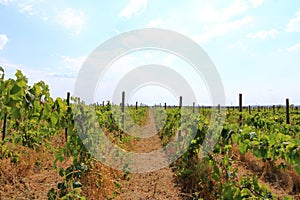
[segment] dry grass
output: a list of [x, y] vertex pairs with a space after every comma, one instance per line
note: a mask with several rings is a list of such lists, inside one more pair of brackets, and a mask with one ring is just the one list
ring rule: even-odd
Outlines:
[[115, 186], [115, 181], [117, 177], [121, 177], [122, 173], [112, 169], [100, 163], [96, 163], [93, 169], [86, 174], [81, 180], [83, 185], [83, 194], [90, 199], [107, 199], [112, 198], [114, 194], [113, 194], [116, 189]]
[[[63, 147], [65, 144], [64, 138], [64, 133], [62, 133], [58, 136], [51, 138], [50, 143], [53, 149], [48, 149], [42, 146], [37, 149], [31, 149], [18, 144], [6, 143], [5, 148], [7, 152], [12, 152], [17, 156], [0, 159], [0, 199], [48, 199], [47, 194], [51, 188], [57, 188], [57, 184], [63, 181], [63, 178], [59, 175], [58, 171], [54, 170], [53, 165], [55, 159], [54, 152], [58, 147]], [[83, 194], [87, 196], [87, 199], [103, 199], [106, 197], [110, 197], [115, 188], [114, 181], [119, 174], [102, 165], [103, 164], [96, 163], [94, 168], [82, 178], [83, 188]], [[72, 163], [72, 158], [68, 158], [62, 162], [58, 162], [57, 165], [58, 169], [69, 167]]]
[[275, 167], [281, 163], [285, 163], [285, 160], [279, 159], [273, 164], [268, 161], [264, 162], [256, 157], [250, 152], [248, 152], [245, 154], [240, 154], [236, 145], [235, 145], [233, 149], [234, 154], [235, 154], [238, 161], [236, 165], [238, 169], [238, 176], [240, 177], [250, 173], [250, 175], [254, 174], [258, 176], [261, 183], [269, 187], [272, 193], [276, 195], [280, 198], [282, 198], [285, 196], [291, 196], [295, 199], [300, 198], [299, 193], [300, 195], [300, 177], [292, 167], [288, 167], [287, 169], [278, 169]]
[[6, 148], [18, 156], [11, 158], [7, 158], [0, 160], [0, 199], [9, 199], [13, 198], [22, 199], [47, 199], [47, 193], [49, 189], [54, 186], [55, 188], [57, 182], [60, 178], [53, 168], [51, 167], [54, 159], [53, 155], [48, 151], [42, 148], [38, 151], [24, 147], [20, 145], [6, 143]]

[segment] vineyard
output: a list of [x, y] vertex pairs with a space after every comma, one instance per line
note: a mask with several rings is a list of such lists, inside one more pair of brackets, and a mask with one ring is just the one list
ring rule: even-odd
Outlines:
[[[300, 199], [300, 109], [292, 105], [284, 106], [229, 107], [181, 106], [176, 107], [164, 106], [135, 106], [116, 105], [108, 101], [101, 104], [87, 105], [78, 98], [67, 94], [65, 98], [52, 99], [48, 86], [42, 81], [29, 86], [27, 78], [18, 70], [13, 78], [6, 79], [4, 69], [0, 67], [0, 128], [1, 132], [0, 155], [0, 199], [285, 199]], [[173, 149], [179, 158], [169, 166], [156, 172], [141, 174], [130, 173], [132, 166], [129, 160], [117, 160], [122, 156], [122, 152], [132, 151], [149, 152], [162, 147]], [[215, 120], [225, 119], [221, 132], [211, 150], [201, 156], [203, 144], [211, 142], [206, 140], [207, 135], [213, 135], [217, 129], [210, 123], [213, 111]], [[128, 133], [137, 131], [140, 126], [146, 126], [158, 133], [147, 139]], [[119, 170], [108, 167], [99, 161], [100, 157], [112, 162], [118, 162]], [[99, 154], [96, 153], [108, 146], [107, 137], [112, 146], [117, 146], [125, 150], [120, 152], [107, 149]], [[169, 145], [175, 138], [181, 138], [178, 147]], [[186, 147], [187, 151], [182, 151]]]

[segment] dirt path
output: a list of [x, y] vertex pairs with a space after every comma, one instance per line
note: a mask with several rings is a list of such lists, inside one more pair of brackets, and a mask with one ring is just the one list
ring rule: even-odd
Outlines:
[[[136, 200], [153, 199], [157, 200], [170, 199], [174, 200], [181, 199], [180, 194], [180, 188], [176, 184], [175, 175], [171, 168], [168, 165], [167, 167], [151, 172], [143, 173], [129, 174], [129, 181], [125, 180], [121, 182], [123, 192], [115, 199], [122, 200]], [[162, 148], [161, 140], [157, 134], [153, 135], [156, 131], [153, 114], [151, 110], [149, 112], [149, 120], [147, 125], [143, 131], [142, 134], [144, 138], [134, 141], [133, 148], [133, 152], [140, 153], [149, 153]], [[165, 159], [163, 157], [157, 162], [165, 162]], [[143, 161], [143, 162], [147, 163], [147, 160]], [[147, 136], [153, 136], [148, 138]]]

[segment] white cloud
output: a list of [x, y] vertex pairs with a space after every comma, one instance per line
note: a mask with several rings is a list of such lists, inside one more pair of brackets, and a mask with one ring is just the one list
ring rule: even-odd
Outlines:
[[74, 72], [78, 72], [83, 64], [87, 58], [86, 56], [76, 57], [65, 56], [61, 56], [61, 62], [63, 66], [64, 69], [73, 70]]
[[245, 41], [240, 40], [239, 41], [235, 43], [228, 46], [228, 48], [232, 49], [235, 48], [240, 49], [244, 51], [245, 50], [247, 50], [247, 48], [244, 42]]
[[86, 57], [80, 57], [60, 56], [61, 60], [58, 66], [51, 66], [48, 68], [45, 67], [37, 69], [30, 68], [23, 65], [14, 63], [11, 61], [0, 57], [0, 66], [4, 67], [5, 73], [5, 77], [9, 78], [13, 78], [17, 70], [21, 70], [24, 75], [28, 78], [29, 84], [32, 84], [41, 80], [45, 81], [50, 87], [50, 92], [52, 97], [65, 97], [67, 91], [72, 91], [74, 87], [77, 73], [80, 68]]
[[146, 9], [148, 1], [149, 0], [130, 0], [129, 4], [121, 11], [120, 16], [121, 17], [130, 18], [133, 14], [137, 16], [138, 15], [142, 14]]
[[3, 34], [0, 34], [0, 50], [3, 50], [8, 40], [8, 39], [7, 35]]
[[226, 22], [224, 23], [216, 24], [209, 26], [207, 25], [204, 27], [205, 31], [203, 34], [197, 35], [193, 37], [197, 42], [206, 42], [210, 40], [210, 39], [218, 36], [222, 36], [237, 29], [250, 23], [251, 21], [252, 23], [252, 18], [250, 17], [245, 17], [243, 18], [238, 20]]
[[265, 0], [249, 0], [249, 1], [252, 5], [253, 8], [257, 8], [258, 7], [265, 2], [263, 1]]
[[164, 24], [164, 20], [163, 22], [162, 18], [157, 18], [155, 19], [154, 19], [148, 22], [147, 28], [148, 27], [158, 27], [163, 25]]
[[[223, 36], [229, 33], [237, 30], [242, 27], [251, 23], [254, 19], [250, 16], [248, 16], [246, 12], [254, 8], [254, 4], [256, 7], [263, 3], [263, 0], [252, 1], [246, 0], [234, 0], [229, 3], [225, 2], [219, 3], [219, 1], [214, 1], [205, 0], [201, 1], [197, 1], [194, 6], [190, 8], [190, 13], [172, 12], [168, 17], [164, 18], [160, 17], [152, 19], [147, 23], [147, 27], [158, 27], [167, 28], [173, 30], [178, 30], [178, 27], [180, 27], [180, 32], [184, 34], [188, 35], [194, 39], [198, 42], [207, 42], [213, 38]], [[187, 26], [186, 21], [188, 20], [190, 24], [197, 24], [197, 26]], [[240, 44], [240, 48], [244, 48]]]
[[83, 24], [83, 12], [76, 11], [70, 8], [61, 8], [58, 12], [57, 6], [57, 2], [53, 1], [43, 0], [0, 0], [0, 4], [7, 5], [11, 4], [19, 13], [45, 21], [49, 21], [48, 22], [62, 25], [65, 28], [69, 30], [74, 34], [79, 34], [82, 28]]
[[199, 22], [207, 24], [212, 23], [220, 23], [225, 22], [237, 16], [242, 14], [249, 9], [249, 7], [246, 2], [239, 0], [234, 0], [234, 2], [223, 8], [218, 8], [213, 5], [209, 2], [203, 5], [201, 10], [197, 12], [196, 17], [196, 18]]
[[4, 5], [8, 5], [10, 3], [14, 1], [15, 0], [0, 0], [0, 4]]
[[6, 74], [7, 71], [16, 71], [20, 66], [21, 65], [14, 64], [12, 63], [8, 60], [4, 58], [1, 58], [0, 56], [0, 66], [4, 68]]
[[270, 37], [273, 38], [278, 34], [279, 34], [279, 31], [275, 29], [270, 29], [272, 30], [262, 30], [255, 33], [248, 33], [247, 36], [248, 38], [257, 39], [264, 40]]
[[35, 14], [33, 10], [33, 4], [29, 3], [20, 3], [18, 4], [19, 10], [19, 12], [24, 13], [28, 13], [26, 14], [33, 16], [31, 15], [35, 15]]
[[4, 69], [5, 73], [5, 77], [10, 78], [14, 77], [14, 74], [18, 71], [16, 70], [21, 70], [22, 73], [28, 78], [29, 78], [29, 83], [31, 83], [39, 81], [43, 79], [42, 77], [46, 74], [45, 71], [40, 70], [36, 70], [23, 66], [25, 65], [13, 63], [12, 61], [0, 57], [0, 67], [1, 65]]
[[296, 44], [288, 48], [287, 49], [288, 52], [296, 51], [300, 49], [300, 43]]
[[[186, 26], [186, 16], [183, 16], [179, 14], [172, 14], [167, 17], [163, 18], [160, 17], [156, 18], [155, 18], [149, 21], [146, 25], [146, 27], [153, 28], [161, 28], [165, 29], [167, 28], [171, 30], [177, 30], [179, 26], [180, 28], [180, 32], [183, 34], [187, 34], [191, 28]], [[189, 23], [197, 23], [193, 21], [192, 21]]]
[[45, 0], [0, 0], [0, 5], [1, 3], [5, 5], [6, 5], [10, 4], [15, 7], [16, 7], [19, 12], [23, 14], [26, 14], [30, 16], [38, 16], [44, 14], [46, 9], [44, 9], [45, 7], [48, 9], [49, 9], [49, 5], [45, 5]]
[[75, 78], [74, 74], [69, 73], [57, 72], [50, 71], [50, 69], [42, 68], [44, 69], [33, 69], [20, 64], [15, 64], [8, 60], [0, 58], [0, 66], [4, 67], [5, 73], [5, 77], [9, 78], [13, 78], [17, 70], [21, 70], [21, 71], [28, 79], [29, 85], [31, 85], [41, 80], [42, 80], [47, 84], [50, 86], [50, 93], [52, 97], [65, 97], [68, 90], [72, 92], [75, 84]]
[[296, 13], [296, 17], [292, 18], [286, 26], [285, 31], [288, 32], [296, 32], [300, 31], [300, 10]]
[[66, 8], [58, 13], [57, 19], [59, 24], [61, 25], [66, 29], [71, 31], [76, 35], [80, 34], [81, 31], [84, 25], [84, 13], [81, 11], [79, 12], [71, 8]]

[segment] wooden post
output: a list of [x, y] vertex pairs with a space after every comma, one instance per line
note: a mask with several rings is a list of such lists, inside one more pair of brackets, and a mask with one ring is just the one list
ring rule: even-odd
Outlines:
[[102, 104], [103, 108], [105, 105], [105, 101], [103, 101]]
[[122, 128], [124, 131], [124, 125], [125, 121], [124, 116], [125, 118], [124, 110], [125, 112], [125, 91], [123, 91], [122, 94], [122, 103], [121, 107], [122, 115]]
[[272, 106], [273, 110], [273, 115], [275, 115], [275, 105]]
[[124, 113], [125, 101], [125, 93], [123, 90], [122, 94], [122, 98], [121, 109], [122, 113]]
[[218, 104], [218, 113], [220, 113], [220, 108], [221, 110], [220, 104]]
[[[68, 115], [70, 111], [70, 92], [67, 92], [67, 100], [66, 98], [68, 108], [67, 111]], [[66, 122], [67, 126], [66, 128], [65, 126], [65, 140], [67, 144], [68, 138], [68, 119], [66, 119], [67, 124]]]
[[289, 111], [289, 99], [286, 99], [286, 123], [289, 124], [290, 124], [290, 120]]
[[167, 104], [165, 102], [164, 104], [164, 108], [166, 111], [167, 107]]
[[[180, 96], [179, 103], [179, 109], [183, 108], [182, 107], [182, 96]], [[181, 138], [181, 130], [179, 130], [178, 137]], [[179, 128], [181, 125], [180, 123]]]
[[239, 94], [239, 112], [242, 112], [242, 94]]
[[193, 102], [193, 110], [192, 110], [194, 114], [195, 112], [195, 102]]
[[249, 104], [248, 109], [250, 115], [251, 113], [251, 106]]
[[138, 107], [138, 102], [136, 100], [136, 104], [135, 108], [137, 111]]
[[2, 135], [2, 141], [4, 141], [6, 132], [6, 128], [7, 118], [7, 114], [5, 111], [4, 118], [3, 126]]
[[183, 108], [182, 107], [182, 96], [180, 96], [179, 105], [179, 109]]
[[239, 126], [243, 125], [242, 124], [242, 94], [239, 94]]

